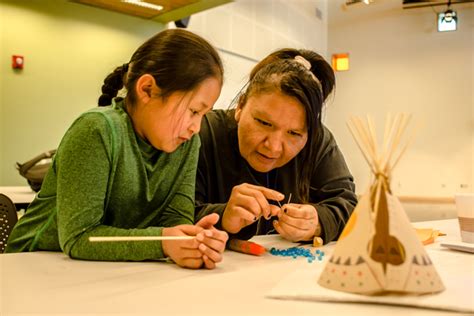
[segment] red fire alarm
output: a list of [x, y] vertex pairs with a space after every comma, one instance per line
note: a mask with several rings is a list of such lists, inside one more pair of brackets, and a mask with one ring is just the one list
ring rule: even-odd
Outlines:
[[19, 55], [13, 55], [12, 58], [12, 68], [15, 69], [23, 69], [24, 65], [24, 57]]

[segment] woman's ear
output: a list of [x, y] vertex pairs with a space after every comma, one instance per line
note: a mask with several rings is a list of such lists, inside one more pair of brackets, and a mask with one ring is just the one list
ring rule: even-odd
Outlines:
[[234, 117], [237, 122], [239, 122], [243, 108], [244, 105], [246, 101], [246, 99], [245, 95], [241, 95], [239, 98], [237, 107], [236, 108], [235, 112]]
[[140, 78], [136, 81], [135, 88], [138, 101], [139, 100], [143, 103], [148, 103], [152, 97], [154, 89], [156, 89], [156, 83], [154, 77], [148, 74], [146, 74], [139, 77]]

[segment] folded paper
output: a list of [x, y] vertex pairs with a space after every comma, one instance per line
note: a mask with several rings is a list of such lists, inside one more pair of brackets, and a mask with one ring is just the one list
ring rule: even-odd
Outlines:
[[444, 285], [411, 224], [399, 200], [391, 194], [390, 183], [391, 173], [407, 147], [408, 143], [398, 151], [403, 133], [409, 123], [409, 117], [403, 113], [393, 119], [389, 119], [385, 129], [384, 139], [382, 147], [378, 149], [373, 121], [369, 118], [365, 124], [360, 118], [352, 118], [348, 125], [374, 176], [370, 188], [360, 199], [337, 243], [333, 255], [329, 260], [320, 276], [318, 283], [322, 286], [333, 290], [370, 295], [392, 292], [415, 294], [422, 294], [439, 292], [444, 290]]

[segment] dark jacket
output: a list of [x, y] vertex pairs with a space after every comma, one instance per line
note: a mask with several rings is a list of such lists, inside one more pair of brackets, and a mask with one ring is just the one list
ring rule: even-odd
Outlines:
[[[196, 183], [196, 206], [195, 213], [196, 221], [209, 213], [217, 213], [222, 216], [233, 187], [243, 183], [248, 183], [267, 187], [278, 191], [284, 194], [286, 203], [290, 193], [292, 193], [291, 203], [301, 203], [296, 194], [299, 174], [300, 159], [298, 155], [282, 167], [267, 173], [261, 173], [254, 170], [240, 155], [237, 134], [237, 125], [233, 115], [235, 111], [215, 110], [208, 113], [203, 120], [200, 133], [201, 144]], [[316, 208], [322, 228], [322, 237], [325, 243], [336, 240], [342, 231], [357, 202], [354, 183], [343, 156], [336, 143], [330, 131], [324, 126], [320, 144], [314, 158], [315, 170], [311, 180], [309, 202]], [[258, 221], [244, 228], [232, 237], [243, 239], [248, 239], [257, 234], [266, 234], [274, 231], [271, 219], [266, 221], [263, 217]], [[222, 229], [220, 220], [216, 227]]]

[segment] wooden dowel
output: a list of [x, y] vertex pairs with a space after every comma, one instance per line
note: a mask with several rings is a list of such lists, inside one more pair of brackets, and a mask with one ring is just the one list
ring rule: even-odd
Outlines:
[[353, 121], [351, 120], [347, 122], [347, 127], [348, 125], [349, 130], [353, 137], [356, 142], [357, 145], [362, 153], [364, 158], [373, 172], [375, 173], [375, 171], [373, 168], [373, 164], [370, 159], [370, 154], [368, 154], [364, 146], [364, 144], [362, 140], [358, 137], [357, 132], [354, 126], [353, 125]]
[[391, 167], [390, 162], [394, 158], [396, 150], [399, 146], [402, 136], [404, 133], [411, 118], [411, 115], [408, 115], [402, 112], [401, 117], [402, 115], [401, 120], [400, 124], [401, 124], [397, 131], [396, 137], [393, 144], [392, 149], [389, 155], [387, 160], [386, 167], [392, 169], [392, 165]]
[[132, 241], [152, 241], [175, 240], [190, 240], [196, 238], [193, 236], [96, 236], [94, 237], [89, 237], [89, 241], [92, 242], [111, 242]]
[[380, 153], [378, 148], [377, 141], [375, 125], [374, 121], [372, 117], [368, 115], [367, 117], [367, 121], [370, 134], [373, 141], [375, 154], [377, 155], [376, 159], [379, 160], [379, 155]]
[[361, 119], [355, 116], [354, 120], [355, 126], [362, 138], [365, 142], [366, 146], [369, 151], [370, 156], [373, 158], [374, 162], [378, 161], [377, 160], [376, 154], [374, 149], [374, 145], [371, 140], [371, 139], [368, 134], [367, 129], [365, 125]]

